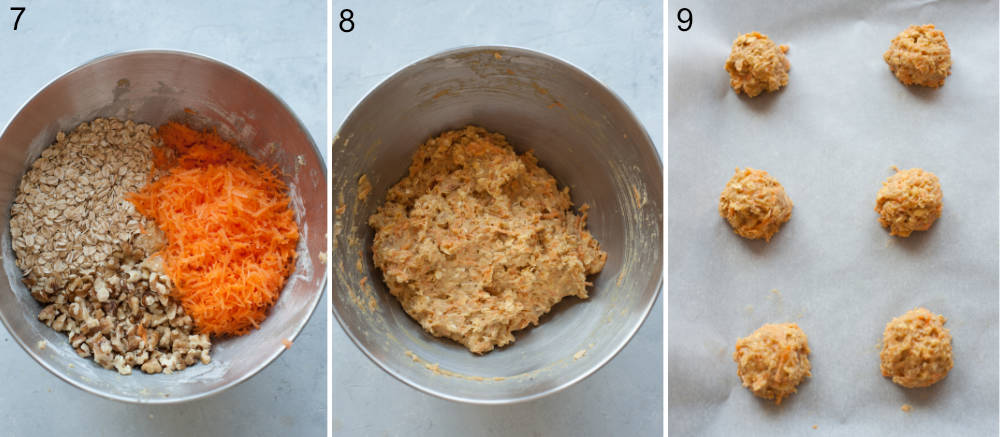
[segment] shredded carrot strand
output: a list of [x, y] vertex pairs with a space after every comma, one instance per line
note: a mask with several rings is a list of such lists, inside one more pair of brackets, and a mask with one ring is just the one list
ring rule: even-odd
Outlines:
[[154, 150], [154, 167], [150, 174], [164, 174], [128, 197], [139, 212], [153, 219], [167, 237], [167, 246], [161, 250], [167, 274], [174, 284], [174, 293], [201, 332], [214, 336], [242, 335], [259, 326], [278, 297], [294, 267], [299, 234], [291, 208], [286, 185], [275, 175], [275, 171], [259, 164], [245, 152], [210, 131], [201, 132], [171, 121], [157, 129], [165, 147]]

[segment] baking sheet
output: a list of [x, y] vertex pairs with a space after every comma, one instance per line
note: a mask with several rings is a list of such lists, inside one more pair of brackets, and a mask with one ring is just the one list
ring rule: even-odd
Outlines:
[[[898, 1], [894, 2], [714, 2], [668, 5], [669, 141], [668, 145], [669, 431], [673, 435], [882, 435], [998, 435], [998, 51], [997, 2]], [[757, 398], [741, 386], [732, 357], [735, 341], [765, 323], [797, 322], [809, 337], [813, 376], [779, 407]], [[955, 366], [946, 379], [926, 389], [905, 389], [880, 376], [878, 352], [883, 328], [889, 320], [919, 305], [944, 315], [952, 335]], [[717, 213], [718, 196], [736, 168], [745, 166], [767, 170], [784, 185], [795, 206], [791, 219], [769, 243], [740, 239]], [[875, 194], [893, 167], [921, 167], [939, 175], [944, 195], [944, 213], [931, 230], [903, 239], [891, 236], [876, 222]], [[891, 39], [908, 25], [932, 23], [944, 32], [952, 51], [952, 74], [941, 89], [905, 87], [891, 74], [881, 57]], [[748, 99], [732, 92], [723, 65], [737, 34], [757, 30], [781, 44], [789, 44], [790, 84], [779, 92]], [[695, 17], [691, 32], [678, 32], [677, 8], [689, 7]], [[900, 411], [903, 404], [913, 405], [910, 412]]]

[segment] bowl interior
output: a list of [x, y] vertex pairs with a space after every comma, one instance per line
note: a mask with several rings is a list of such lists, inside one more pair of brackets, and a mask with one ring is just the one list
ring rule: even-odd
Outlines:
[[[0, 199], [4, 212], [0, 217], [0, 246], [7, 281], [0, 281], [0, 315], [14, 338], [42, 365], [63, 379], [87, 391], [118, 400], [155, 403], [183, 401], [215, 393], [240, 382], [257, 373], [284, 350], [282, 339], [293, 340], [313, 312], [325, 284], [326, 266], [321, 259], [326, 248], [327, 208], [325, 165], [309, 134], [286, 106], [259, 83], [239, 71], [211, 59], [179, 52], [145, 51], [103, 57], [61, 76], [33, 97], [10, 122], [0, 139]], [[242, 337], [213, 341], [211, 364], [199, 364], [171, 375], [148, 375], [135, 368], [131, 376], [123, 376], [76, 355], [64, 334], [50, 329], [36, 319], [41, 308], [20, 281], [21, 273], [14, 261], [9, 226], [9, 212], [21, 176], [60, 130], [68, 132], [81, 123], [101, 116], [129, 119], [157, 126], [171, 119], [201, 128], [215, 127], [225, 139], [236, 142], [257, 158], [282, 170], [301, 232], [296, 269], [261, 328]], [[46, 347], [37, 346], [44, 339]]]
[[[662, 167], [649, 136], [624, 104], [599, 82], [566, 63], [532, 51], [507, 47], [476, 47], [442, 53], [409, 66], [381, 84], [354, 109], [334, 139], [332, 158], [334, 207], [345, 206], [342, 213], [334, 213], [333, 268], [333, 311], [350, 337], [372, 359], [395, 377], [424, 391], [444, 398], [479, 403], [503, 403], [528, 399], [556, 391], [584, 378], [613, 357], [635, 333], [655, 300], [661, 282]], [[569, 186], [575, 206], [590, 205], [588, 226], [609, 256], [604, 270], [594, 277], [589, 299], [566, 298], [544, 317], [539, 326], [517, 332], [514, 344], [477, 357], [458, 344], [426, 334], [389, 293], [371, 259], [372, 230], [366, 220], [384, 200], [387, 189], [405, 175], [413, 153], [422, 142], [444, 130], [458, 128], [472, 123], [504, 134], [519, 153], [533, 149], [541, 164], [564, 186]], [[364, 174], [373, 186], [368, 198], [358, 199], [358, 180]]]

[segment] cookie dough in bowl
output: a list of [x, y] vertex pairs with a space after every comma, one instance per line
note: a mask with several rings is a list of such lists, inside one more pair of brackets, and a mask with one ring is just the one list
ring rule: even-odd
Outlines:
[[950, 69], [952, 64], [950, 49], [942, 31], [935, 28], [933, 24], [918, 26], [911, 26], [904, 30], [891, 41], [889, 49], [883, 54], [883, 58], [899, 81], [907, 85], [919, 85], [936, 88], [942, 86], [945, 80], [951, 73]]
[[530, 152], [518, 156], [503, 135], [470, 125], [462, 129], [445, 132], [418, 147], [407, 176], [388, 191], [387, 200], [368, 221], [376, 231], [373, 244], [374, 261], [390, 290], [406, 310], [429, 334], [454, 340], [477, 354], [514, 342], [514, 332], [539, 323], [539, 319], [567, 295], [587, 299], [587, 276], [600, 272], [608, 256], [586, 228], [587, 205], [581, 206], [579, 215], [573, 212], [568, 187], [560, 190], [553, 178]]
[[492, 46], [455, 49], [418, 61], [385, 80], [354, 108], [337, 132], [332, 148], [333, 203], [332, 264], [334, 282], [331, 298], [334, 314], [346, 334], [373, 363], [403, 382], [431, 395], [460, 402], [498, 404], [524, 401], [557, 392], [585, 378], [613, 358], [637, 330], [657, 298], [662, 273], [662, 168], [654, 144], [629, 109], [599, 82], [564, 61], [526, 49]]
[[882, 376], [891, 378], [895, 383], [907, 388], [924, 387], [929, 386], [945, 378], [953, 366], [951, 338], [949, 330], [944, 327], [946, 320], [943, 316], [934, 314], [924, 308], [916, 308], [894, 319], [887, 324], [884, 332], [880, 356]]
[[718, 209], [719, 213], [730, 225], [736, 234], [749, 239], [764, 239], [768, 242], [779, 229], [781, 225], [790, 219], [793, 204], [780, 183], [765, 171], [749, 168], [741, 170], [736, 168], [735, 174], [726, 185], [720, 197]]
[[889, 228], [891, 236], [908, 237], [914, 231], [927, 231], [941, 215], [942, 205], [942, 192], [938, 177], [934, 174], [919, 168], [913, 168], [905, 170], [898, 171], [884, 182], [877, 194], [875, 211], [879, 214], [879, 222], [884, 227]]
[[750, 336], [738, 339], [732, 359], [738, 364], [737, 372], [744, 387], [748, 388], [754, 395], [765, 399], [774, 400], [779, 406], [782, 399], [796, 392], [798, 385], [807, 377], [811, 377], [811, 365], [808, 358], [810, 351], [805, 333], [793, 322], [783, 324], [765, 324], [755, 331]]

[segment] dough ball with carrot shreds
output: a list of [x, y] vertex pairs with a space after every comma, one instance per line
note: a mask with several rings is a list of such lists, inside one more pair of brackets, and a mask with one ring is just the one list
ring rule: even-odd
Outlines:
[[793, 204], [780, 183], [765, 171], [749, 168], [741, 170], [737, 168], [735, 174], [726, 185], [720, 197], [719, 208], [720, 215], [725, 218], [737, 234], [748, 239], [764, 239], [768, 241], [779, 229], [781, 225], [790, 219]]
[[952, 64], [949, 47], [943, 32], [936, 29], [933, 23], [921, 26], [911, 26], [904, 30], [891, 41], [889, 49], [884, 53], [883, 58], [888, 65], [891, 71], [903, 84], [936, 87], [943, 85], [946, 78], [951, 73], [950, 68]]
[[738, 365], [737, 371], [743, 386], [751, 390], [754, 395], [766, 399], [773, 399], [779, 406], [783, 398], [796, 392], [796, 388], [807, 376], [811, 377], [811, 365], [808, 358], [810, 352], [807, 336], [796, 323], [765, 324], [748, 336], [737, 341], [733, 358]]
[[891, 377], [893, 382], [907, 388], [924, 387], [929, 386], [943, 379], [953, 367], [951, 336], [949, 330], [944, 327], [946, 320], [943, 316], [934, 314], [924, 308], [916, 308], [890, 321], [886, 326], [883, 337], [883, 345], [880, 355], [882, 376]]
[[941, 214], [942, 206], [942, 193], [939, 180], [936, 175], [919, 168], [908, 169], [899, 171], [887, 179], [877, 193], [877, 202], [875, 210], [879, 215], [879, 221], [883, 227], [889, 228], [891, 235], [907, 237], [914, 231], [927, 231]]
[[725, 69], [730, 75], [731, 86], [738, 95], [742, 91], [749, 97], [754, 97], [765, 91], [775, 91], [788, 84], [788, 72], [790, 68], [790, 63], [785, 54], [788, 50], [788, 45], [777, 45], [766, 36], [757, 32], [751, 32], [740, 36], [734, 41], [731, 52], [725, 64]]

